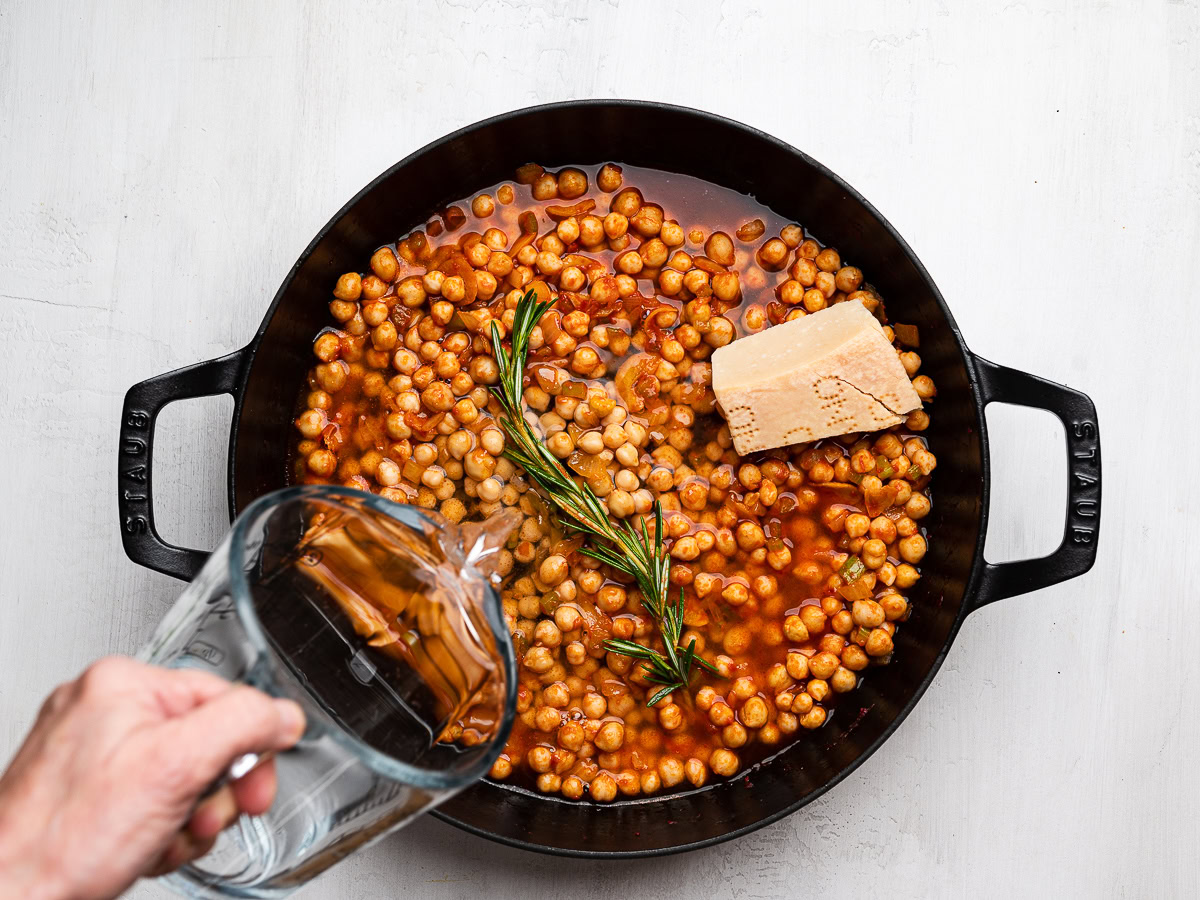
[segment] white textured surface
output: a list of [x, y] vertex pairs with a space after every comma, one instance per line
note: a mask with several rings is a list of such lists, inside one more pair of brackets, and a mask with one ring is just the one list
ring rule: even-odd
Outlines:
[[[417, 3], [168, 3], [0, 0], [0, 361], [6, 502], [0, 526], [0, 758], [11, 753], [45, 692], [100, 654], [135, 650], [179, 585], [129, 564], [119, 545], [114, 497], [118, 408], [126, 387], [141, 378], [243, 346], [287, 268], [330, 214], [374, 175], [427, 140], [496, 112], [541, 101], [595, 96], [644, 97], [702, 107], [749, 122], [805, 149], [863, 191], [910, 241], [943, 289], [972, 348], [986, 357], [1086, 389], [1100, 406], [1106, 478], [1102, 559], [1087, 578], [992, 606], [970, 617], [931, 691], [891, 741], [847, 782], [787, 821], [720, 848], [651, 862], [575, 863], [508, 850], [427, 820], [346, 863], [303, 897], [544, 898], [913, 896], [1183, 897], [1200, 893], [1196, 690], [1197, 488], [1200, 200], [1200, 12], [1195, 1], [1048, 2], [756, 4], [576, 3], [434, 0]], [[1001, 559], [1047, 550], [1062, 519], [1061, 432], [1048, 418], [992, 409], [997, 476], [990, 556]], [[156, 487], [167, 536], [209, 547], [223, 530], [223, 461], [229, 401], [173, 406], [161, 421]]]

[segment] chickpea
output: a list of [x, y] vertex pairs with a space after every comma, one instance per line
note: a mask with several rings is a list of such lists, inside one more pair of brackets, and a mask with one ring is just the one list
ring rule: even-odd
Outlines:
[[684, 283], [684, 275], [673, 269], [664, 269], [659, 274], [658, 279], [659, 289], [661, 293], [667, 296], [675, 296], [683, 289]]
[[[564, 797], [571, 799], [580, 799], [585, 791], [586, 786], [582, 779], [575, 775], [571, 775], [562, 780], [558, 788]], [[548, 783], [544, 785], [542, 779], [547, 777], [547, 775], [541, 775], [538, 780], [538, 785], [539, 789], [543, 789], [547, 792], [553, 792], [554, 788]]]
[[600, 170], [597, 175], [597, 187], [606, 193], [611, 193], [619, 189], [622, 183], [622, 170], [620, 166], [613, 164], [606, 164]]
[[865, 515], [858, 513], [853, 513], [846, 517], [843, 526], [846, 535], [851, 538], [858, 538], [867, 534], [871, 524], [871, 520]]
[[350, 301], [358, 300], [362, 292], [362, 280], [359, 274], [354, 272], [348, 272], [339, 277], [333, 292], [334, 296], [339, 300]]
[[546, 445], [553, 455], [560, 459], [567, 459], [574, 450], [574, 445], [569, 435], [565, 431], [561, 431], [550, 436], [546, 441]]
[[[661, 781], [660, 777], [656, 771], [650, 770], [644, 772], [640, 775], [639, 782], [641, 792], [648, 794], [654, 793], [660, 789], [661, 785]], [[627, 791], [627, 793], [636, 793], [636, 791]]]
[[808, 658], [803, 653], [797, 652], [789, 652], [785, 659], [785, 669], [788, 676], [797, 681], [801, 681], [807, 678], [809, 674], [808, 663]]
[[918, 449], [912, 456], [912, 465], [923, 475], [928, 475], [936, 468], [937, 462], [935, 455], [927, 450], [923, 449]]
[[481, 482], [491, 476], [496, 467], [496, 458], [487, 452], [486, 448], [477, 447], [468, 453], [463, 462], [464, 470], [467, 476], [477, 481]]
[[587, 652], [584, 644], [578, 641], [568, 643], [565, 649], [564, 654], [568, 662], [572, 665], [577, 667], [581, 665], [588, 659]]
[[803, 229], [798, 224], [787, 224], [781, 229], [780, 238], [789, 249], [796, 249], [803, 239]]
[[870, 656], [875, 657], [884, 656], [892, 652], [893, 646], [892, 636], [882, 628], [875, 628], [869, 634], [864, 648], [866, 653]]
[[465, 299], [466, 295], [466, 291], [464, 279], [459, 276], [451, 276], [443, 280], [441, 288], [441, 293], [445, 300], [455, 304], [462, 303]]
[[653, 204], [642, 206], [630, 219], [630, 226], [642, 237], [647, 239], [657, 237], [664, 221], [664, 216], [662, 208]]
[[812, 259], [799, 258], [789, 270], [790, 277], [794, 280], [803, 288], [807, 289], [815, 286], [819, 271]]
[[606, 500], [610, 514], [617, 518], [626, 518], [634, 514], [635, 508], [633, 497], [629, 492], [619, 489], [611, 491]]
[[641, 192], [634, 188], [626, 188], [618, 193], [614, 198], [609, 209], [629, 218], [633, 217], [641, 208], [644, 201]]
[[438, 466], [430, 466], [421, 474], [421, 483], [430, 489], [435, 490], [443, 484], [445, 477], [445, 470]]
[[570, 365], [571, 371], [581, 375], [586, 375], [592, 372], [600, 362], [599, 357], [595, 350], [590, 347], [585, 346], [577, 349], [572, 356]]
[[802, 303], [805, 290], [804, 286], [798, 281], [794, 279], [789, 279], [777, 288], [777, 295], [780, 301], [790, 306], [796, 306]]
[[[637, 467], [640, 461], [640, 454], [635, 445], [631, 442], [627, 442], [616, 449], [615, 453], [615, 457], [618, 463], [624, 467], [631, 470]], [[631, 490], [635, 489], [637, 484], [632, 488], [625, 488]]]
[[562, 722], [562, 715], [558, 708], [548, 705], [544, 705], [537, 708], [534, 717], [534, 727], [538, 730], [544, 732], [556, 732]]
[[350, 321], [358, 313], [359, 309], [358, 304], [354, 302], [334, 299], [330, 304], [330, 310], [331, 314], [336, 321], [343, 323]]
[[[526, 761], [529, 766], [534, 772], [545, 773], [549, 771], [553, 762], [553, 757], [551, 749], [543, 745], [538, 745], [531, 748], [526, 755]], [[551, 711], [555, 718], [559, 718], [557, 712]]]
[[629, 221], [625, 216], [617, 212], [611, 212], [604, 218], [602, 223], [604, 235], [611, 240], [615, 240], [620, 238], [626, 234], [629, 226]]
[[829, 652], [823, 651], [814, 655], [809, 661], [809, 671], [816, 679], [826, 679], [830, 677], [836, 669], [839, 664], [839, 660], [837, 656]]
[[788, 255], [788, 247], [783, 241], [777, 238], [772, 238], [762, 245], [756, 255], [756, 259], [761, 267], [770, 271], [776, 271], [783, 267]]
[[855, 644], [851, 643], [845, 646], [841, 653], [842, 665], [852, 671], [860, 671], [869, 665], [869, 658], [863, 649]]
[[902, 619], [906, 614], [908, 610], [908, 602], [901, 595], [893, 593], [889, 593], [882, 596], [879, 601], [883, 614], [887, 621], [896, 621]]
[[818, 728], [825, 723], [826, 715], [826, 711], [821, 706], [813, 705], [811, 709], [800, 718], [799, 722], [802, 728], [812, 730]]
[[784, 621], [784, 635], [788, 641], [795, 643], [803, 643], [809, 640], [809, 628], [804, 624], [804, 620], [798, 616], [788, 616]]
[[325, 449], [316, 449], [309, 454], [306, 461], [308, 470], [319, 477], [329, 477], [335, 472], [337, 460], [333, 453]]
[[413, 448], [412, 456], [413, 460], [420, 465], [426, 467], [431, 465], [436, 461], [438, 454], [438, 449], [436, 445], [429, 443], [422, 443]]
[[595, 431], [583, 433], [577, 440], [577, 445], [580, 450], [591, 455], [597, 455], [604, 450], [604, 442], [600, 433]]
[[441, 294], [443, 285], [446, 278], [445, 274], [437, 270], [431, 270], [422, 277], [422, 284], [427, 294], [436, 296]]
[[627, 600], [627, 594], [623, 587], [613, 584], [606, 584], [598, 592], [596, 604], [603, 612], [611, 614], [619, 611], [625, 607]]
[[719, 748], [712, 752], [709, 761], [709, 765], [715, 774], [724, 777], [730, 777], [736, 774], [740, 764], [737, 755], [730, 750]]
[[698, 759], [693, 757], [688, 759], [684, 765], [684, 772], [688, 780], [693, 786], [698, 787], [702, 786], [707, 780], [707, 768], [703, 762]]
[[882, 515], [871, 521], [869, 532], [871, 538], [880, 540], [886, 544], [890, 544], [896, 540], [897, 532], [897, 527], [895, 522], [891, 519]]
[[738, 748], [745, 745], [749, 737], [747, 730], [741, 723], [735, 721], [723, 728], [721, 738], [724, 745], [729, 748]]
[[769, 710], [767, 704], [762, 698], [755, 696], [747, 700], [739, 712], [739, 716], [743, 725], [748, 728], [757, 729], [762, 728], [769, 720]]
[[614, 267], [620, 272], [628, 275], [635, 276], [641, 272], [644, 265], [644, 261], [637, 251], [631, 250], [617, 256], [614, 262]]
[[836, 250], [832, 248], [826, 248], [817, 253], [815, 258], [815, 262], [818, 268], [826, 272], [835, 272], [840, 268], [841, 264], [840, 256]]
[[557, 175], [557, 187], [559, 196], [565, 199], [575, 199], [586, 193], [588, 189], [588, 180], [586, 174], [577, 168], [565, 168]]
[[806, 311], [810, 313], [817, 312], [824, 309], [828, 306], [827, 300], [821, 291], [816, 288], [810, 288], [803, 293], [802, 298], [802, 303]]
[[472, 201], [471, 208], [473, 214], [479, 218], [486, 218], [491, 216], [495, 210], [495, 203], [493, 199], [490, 195], [485, 193], [478, 196]]
[[550, 670], [554, 664], [554, 658], [550, 650], [544, 647], [534, 646], [527, 651], [523, 659], [523, 665], [531, 671], [541, 675]]
[[557, 197], [559, 192], [558, 180], [552, 173], [544, 173], [535, 179], [531, 186], [532, 195], [534, 200], [541, 201], [553, 199]]
[[587, 313], [580, 310], [575, 310], [562, 317], [561, 328], [574, 338], [581, 339], [588, 335], [590, 324], [590, 317]]
[[933, 381], [929, 376], [923, 375], [919, 375], [912, 379], [912, 385], [918, 396], [923, 401], [929, 401], [935, 398], [937, 392]]
[[723, 700], [718, 700], [708, 709], [708, 716], [712, 724], [717, 727], [722, 728], [729, 725], [734, 721], [735, 715], [731, 706]]
[[578, 239], [580, 244], [589, 248], [598, 246], [605, 240], [606, 232], [605, 220], [593, 215], [586, 215], [578, 220], [579, 234]]
[[673, 703], [663, 703], [659, 708], [659, 725], [667, 731], [673, 731], [681, 725], [683, 725], [683, 710]]
[[693, 269], [685, 274], [683, 281], [684, 287], [693, 294], [701, 298], [706, 297], [711, 295], [710, 275], [702, 269]]
[[637, 252], [643, 261], [646, 267], [659, 268], [665, 263], [669, 252], [664, 242], [656, 237], [644, 242]]
[[544, 250], [537, 254], [536, 261], [536, 265], [540, 273], [552, 278], [560, 273], [564, 269], [564, 264], [561, 257], [555, 253]]
[[790, 685], [791, 678], [786, 669], [786, 665], [781, 663], [776, 663], [768, 670], [766, 678], [768, 688], [769, 688], [777, 694]]
[[541, 564], [538, 571], [538, 578], [550, 587], [555, 587], [565, 579], [568, 573], [568, 566], [566, 558], [557, 553], [546, 558]]
[[326, 418], [322, 411], [315, 409], [309, 409], [297, 417], [295, 424], [297, 428], [304, 437], [314, 439], [320, 436], [326, 424]]
[[753, 642], [753, 633], [746, 625], [735, 625], [727, 630], [722, 641], [722, 647], [729, 655], [739, 655], [746, 652]]
[[860, 557], [863, 563], [870, 569], [879, 569], [886, 561], [887, 548], [883, 541], [876, 539], [872, 539], [865, 542], [860, 553]]
[[705, 255], [718, 264], [724, 266], [730, 266], [734, 264], [735, 258], [734, 244], [730, 236], [718, 230], [710, 235], [704, 245]]
[[349, 373], [349, 366], [343, 359], [315, 366], [315, 379], [322, 390], [331, 393], [336, 393], [344, 387]]
[[924, 557], [927, 551], [926, 539], [921, 534], [914, 534], [899, 541], [898, 547], [900, 556], [906, 563], [915, 564], [920, 562]]
[[678, 785], [685, 779], [685, 766], [677, 758], [670, 756], [664, 756], [658, 760], [657, 769], [663, 787], [670, 788]]
[[602, 726], [593, 740], [597, 748], [605, 752], [614, 752], [620, 749], [624, 742], [625, 736], [625, 727], [621, 722], [609, 721]]
[[494, 762], [489, 772], [490, 777], [498, 779], [503, 779], [511, 775], [512, 771], [512, 764], [507, 754], [502, 754]]
[[825, 612], [817, 605], [809, 605], [801, 608], [798, 614], [810, 634], [819, 634], [825, 630], [827, 619]]
[[423, 405], [432, 411], [439, 412], [448, 412], [454, 405], [455, 399], [448, 385], [439, 381], [434, 381], [421, 394], [421, 401]]
[[487, 428], [480, 434], [480, 442], [483, 449], [494, 456], [498, 456], [503, 452], [505, 445], [505, 437], [503, 432], [498, 428]]
[[852, 614], [854, 623], [860, 627], [873, 628], [882, 624], [885, 618], [883, 608], [877, 601], [866, 599], [853, 601]]
[[765, 533], [759, 524], [745, 520], [737, 525], [736, 538], [739, 547], [746, 551], [752, 551], [764, 545], [766, 541]]

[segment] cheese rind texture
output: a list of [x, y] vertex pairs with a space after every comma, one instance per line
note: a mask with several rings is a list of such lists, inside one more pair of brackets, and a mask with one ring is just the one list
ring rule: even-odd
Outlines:
[[858, 301], [845, 301], [821, 311], [744, 337], [714, 351], [712, 358], [712, 382], [715, 395], [728, 423], [738, 455], [855, 432], [869, 432], [898, 424], [922, 405], [895, 351], [875, 317]]

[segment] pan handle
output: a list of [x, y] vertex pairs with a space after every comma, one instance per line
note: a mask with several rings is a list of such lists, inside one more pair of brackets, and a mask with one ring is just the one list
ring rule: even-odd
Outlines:
[[1092, 567], [1097, 555], [1101, 505], [1101, 460], [1097, 413], [1093, 401], [1083, 393], [1024, 372], [998, 365], [975, 355], [974, 362], [982, 403], [1002, 402], [1043, 409], [1053, 413], [1062, 421], [1067, 434], [1068, 482], [1066, 520], [1063, 540], [1054, 552], [1045, 557], [995, 564], [985, 562], [978, 588], [970, 601], [973, 610], [995, 601], [1036, 590], [1082, 575]]
[[118, 508], [124, 549], [129, 558], [136, 563], [179, 579], [190, 580], [199, 572], [209, 553], [166, 544], [157, 533], [154, 522], [152, 486], [152, 458], [155, 422], [162, 408], [174, 401], [207, 396], [236, 393], [246, 352], [240, 351], [150, 378], [133, 386], [126, 394], [122, 411], [118, 465]]

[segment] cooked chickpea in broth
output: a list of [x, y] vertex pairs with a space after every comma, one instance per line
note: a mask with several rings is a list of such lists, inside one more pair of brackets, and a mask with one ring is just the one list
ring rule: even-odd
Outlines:
[[[712, 351], [748, 334], [845, 302], [861, 303], [879, 318], [920, 398], [932, 404], [937, 386], [921, 369], [915, 327], [888, 324], [882, 299], [862, 272], [806, 231], [749, 198], [690, 177], [614, 164], [548, 170], [531, 163], [507, 181], [457, 201], [422, 227], [373, 253], [364, 272], [347, 272], [330, 285], [331, 326], [314, 339], [314, 363], [299, 399], [291, 481], [343, 484], [437, 512], [454, 522], [484, 518], [507, 506], [525, 516], [500, 556], [501, 597], [519, 663], [518, 720], [490, 777], [519, 782], [541, 792], [605, 803], [728, 779], [824, 724], [864, 676], [889, 662], [931, 539], [923, 524], [933, 508], [929, 485], [937, 461], [921, 434], [929, 425], [928, 407], [895, 428], [738, 457], [712, 392]], [[648, 707], [654, 689], [639, 661], [604, 649], [609, 638], [663, 647], [633, 581], [580, 552], [584, 539], [562, 528], [553, 508], [507, 458], [498, 402], [489, 393], [501, 374], [490, 345], [492, 322], [507, 338], [518, 301], [528, 289], [558, 301], [531, 332], [523, 400], [553, 455], [600, 497], [611, 519], [638, 521], [661, 503], [672, 593], [684, 592], [683, 636], [720, 674], [693, 667], [691, 685]], [[451, 727], [442, 739], [458, 740], [462, 727]]]

